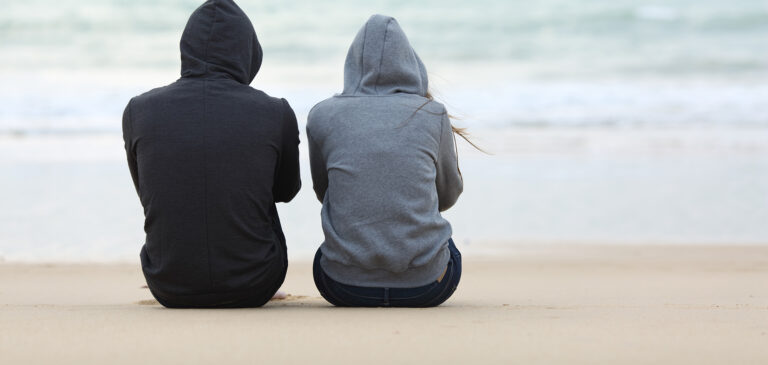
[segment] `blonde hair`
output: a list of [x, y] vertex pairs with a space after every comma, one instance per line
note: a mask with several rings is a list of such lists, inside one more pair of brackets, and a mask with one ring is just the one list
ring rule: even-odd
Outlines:
[[[454, 135], [454, 142], [455, 142], [455, 135], [458, 135], [477, 150], [484, 153], [490, 154], [470, 140], [470, 135], [467, 131], [467, 128], [457, 127], [451, 123], [451, 128]], [[409, 118], [404, 121], [398, 128], [402, 127], [408, 123], [412, 118], [428, 104], [436, 100], [429, 90], [424, 97], [428, 100], [422, 104], [411, 114]], [[443, 113], [436, 113], [425, 110], [425, 112], [435, 115], [443, 115], [447, 114], [448, 119], [452, 120], [460, 119], [450, 114], [446, 111]], [[458, 158], [458, 145], [454, 143], [456, 149], [457, 156]]]
[[[483, 149], [476, 145], [474, 142], [469, 139], [470, 135], [467, 131], [467, 128], [463, 127], [456, 127], [451, 122], [451, 127], [454, 134], [459, 136], [476, 149], [482, 152], [487, 153]], [[429, 103], [435, 100], [435, 99], [429, 90], [425, 96], [428, 100], [428, 101], [421, 105], [416, 111], [417, 112]], [[454, 120], [459, 119], [454, 116], [446, 112], [449, 120]]]

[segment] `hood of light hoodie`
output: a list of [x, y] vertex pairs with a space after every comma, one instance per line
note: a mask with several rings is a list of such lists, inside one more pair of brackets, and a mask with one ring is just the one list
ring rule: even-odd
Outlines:
[[263, 53], [252, 24], [246, 14], [231, 0], [208, 0], [193, 12], [188, 21], [180, 41], [181, 59], [181, 76], [188, 78], [202, 77], [219, 78], [230, 78], [240, 83], [248, 85], [252, 82], [261, 65]]
[[405, 93], [425, 96], [428, 89], [428, 82], [426, 70], [421, 60], [411, 46], [404, 32], [394, 18], [382, 15], [373, 15], [366, 23], [358, 33], [349, 49], [345, 64], [344, 77], [344, 89], [342, 95], [387, 95], [399, 93]]

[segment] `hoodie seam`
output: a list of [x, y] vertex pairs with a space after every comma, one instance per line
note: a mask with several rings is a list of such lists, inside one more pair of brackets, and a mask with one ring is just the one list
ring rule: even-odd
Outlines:
[[435, 164], [438, 169], [440, 168], [439, 163], [441, 160], [442, 156], [441, 152], [442, 148], [441, 148], [443, 144], [442, 139], [444, 132], [444, 121], [445, 115], [441, 116], [440, 125], [440, 136], [438, 144], [438, 154], [437, 159], [435, 162]]
[[207, 91], [208, 83], [206, 79], [203, 86], [204, 125], [203, 140], [203, 184], [204, 190], [203, 201], [205, 216], [204, 214], [205, 234], [205, 238], [208, 266], [209, 283], [211, 288], [213, 288], [211, 261], [211, 256], [209, 236], [209, 226], [208, 217], [209, 213], [208, 206], [208, 153], [207, 139], [208, 121], [208, 103], [207, 99], [208, 89]]
[[[287, 100], [284, 98], [280, 98], [280, 113], [279, 138], [278, 155], [276, 167], [273, 180], [275, 183], [279, 183], [279, 173], [281, 169], [284, 155], [284, 150], [285, 128], [286, 108]], [[275, 188], [273, 185], [273, 203], [277, 202], [274, 192], [275, 192]]]
[[213, 2], [213, 18], [208, 34], [206, 41], [204, 57], [203, 61], [204, 65], [204, 70], [205, 68], [204, 74], [209, 74], [210, 70], [209, 69], [209, 53], [210, 45], [215, 25], [217, 19], [218, 9], [216, 2]]
[[335, 98], [380, 98], [401, 97], [410, 97], [414, 96], [419, 97], [423, 99], [427, 99], [422, 96], [417, 94], [402, 92], [391, 94], [374, 94], [370, 95], [366, 94], [337, 94], [332, 97]]
[[129, 136], [132, 137], [133, 135], [133, 124], [131, 108], [132, 103], [134, 99], [135, 98], [131, 98], [127, 106], [128, 116], [128, 124]]
[[[128, 140], [124, 147], [125, 147], [127, 153], [130, 153], [136, 159], [136, 155], [134, 147], [134, 133], [132, 113], [132, 104], [135, 98], [131, 98], [128, 103], [127, 107], [128, 125]], [[140, 197], [141, 195], [141, 188], [140, 184], [137, 184], [136, 189]], [[137, 178], [137, 182], [139, 181]]]
[[389, 26], [393, 19], [389, 19], [385, 25], [385, 31], [383, 39], [381, 52], [380, 57], [380, 61], [378, 67], [376, 80], [374, 84], [374, 93], [378, 94], [379, 79], [382, 73], [382, 66], [384, 57], [384, 53], [385, 49]]
[[366, 22], [363, 34], [363, 42], [361, 52], [361, 60], [360, 75], [356, 89], [354, 90], [353, 94], [357, 94], [357, 93], [360, 89], [361, 88], [363, 79], [365, 75], [365, 48], [366, 44], [367, 32], [369, 24], [367, 23]]
[[[208, 111], [208, 104], [207, 100], [208, 88], [208, 80], [204, 80], [203, 91], [204, 116], [203, 149], [203, 175], [204, 197], [203, 197], [205, 216], [204, 220], [205, 228], [205, 238], [207, 257], [209, 282], [210, 288], [214, 287], [213, 283], [211, 261], [210, 240], [208, 214], [208, 153], [207, 149]], [[218, 14], [218, 5], [214, 0], [213, 5], [213, 17], [206, 43], [203, 64], [204, 62], [205, 75], [210, 74], [209, 65], [209, 56], [210, 46]]]

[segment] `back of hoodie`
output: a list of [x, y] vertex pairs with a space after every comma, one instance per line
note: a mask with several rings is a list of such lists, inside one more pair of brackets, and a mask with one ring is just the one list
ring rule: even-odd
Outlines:
[[176, 82], [133, 98], [125, 109], [123, 120], [123, 132], [130, 171], [145, 214], [146, 241], [141, 252], [143, 270], [149, 286], [155, 295], [171, 301], [178, 298], [191, 305], [206, 305], [213, 297], [237, 299], [246, 295], [285, 267], [285, 246], [275, 204], [291, 200], [300, 188], [298, 157], [298, 128], [293, 111], [285, 100], [273, 98], [249, 86], [261, 66], [262, 52], [251, 22], [232, 0], [209, 0], [198, 8], [189, 19], [181, 40], [182, 77]]
[[416, 287], [435, 281], [445, 269], [449, 258], [446, 241], [451, 237], [451, 225], [439, 214], [453, 205], [462, 191], [462, 179], [458, 169], [452, 129], [444, 106], [426, 99], [428, 84], [426, 70], [394, 18], [374, 14], [359, 32], [350, 48], [345, 65], [344, 92], [320, 103], [310, 113], [307, 125], [312, 176], [317, 197], [323, 204], [321, 215], [325, 239], [322, 245], [321, 267], [334, 280], [350, 285], [374, 287]]

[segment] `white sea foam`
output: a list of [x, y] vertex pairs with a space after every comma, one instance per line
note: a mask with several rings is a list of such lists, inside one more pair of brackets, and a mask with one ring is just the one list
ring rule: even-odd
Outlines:
[[[522, 126], [615, 127], [670, 127], [693, 126], [768, 127], [768, 84], [748, 81], [654, 80], [550, 80], [502, 79], [495, 82], [440, 85], [442, 80], [437, 79], [435, 83], [451, 112], [462, 116], [468, 125], [504, 127]], [[131, 97], [150, 88], [173, 81], [176, 73], [169, 72], [152, 80], [144, 77], [142, 82], [131, 80], [124, 83], [97, 74], [93, 78], [81, 77], [75, 83], [70, 77], [40, 76], [28, 77], [23, 80], [18, 76], [0, 76], [0, 99], [4, 100], [0, 113], [0, 133], [32, 134], [47, 133], [87, 133], [120, 132], [123, 107]], [[341, 79], [335, 83], [297, 85], [258, 81], [254, 84], [274, 95], [287, 98], [299, 115], [305, 115], [314, 104], [340, 90]]]

